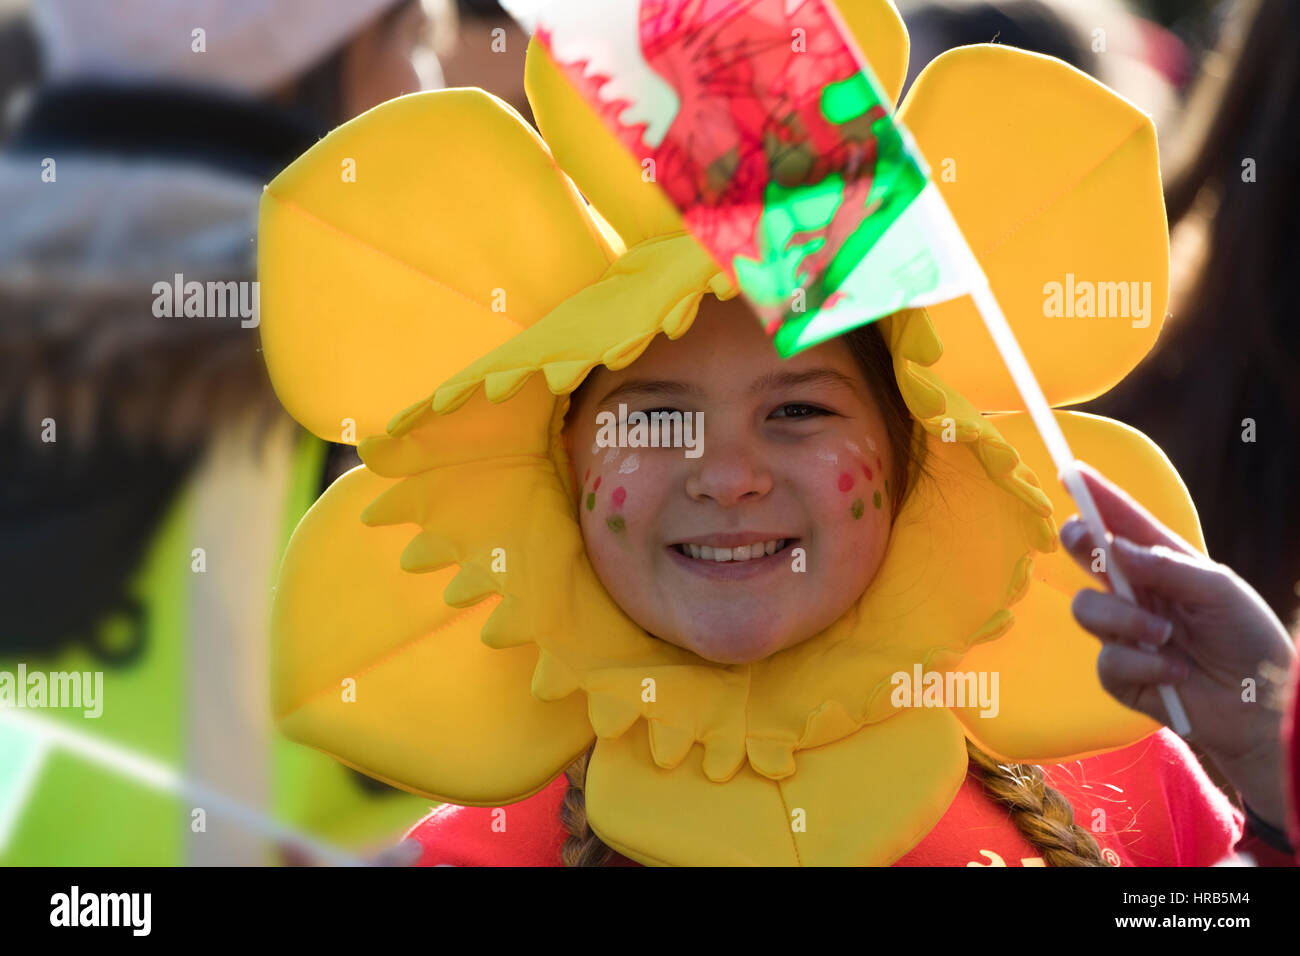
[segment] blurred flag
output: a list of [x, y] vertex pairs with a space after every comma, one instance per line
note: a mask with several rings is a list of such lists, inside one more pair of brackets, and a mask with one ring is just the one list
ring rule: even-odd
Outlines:
[[681, 211], [687, 227], [751, 301], [783, 358], [905, 307], [927, 305], [964, 295], [987, 282], [941, 198], [911, 137], [892, 115], [892, 107], [833, 6], [826, 0], [601, 0], [505, 0], [502, 5], [541, 41], [566, 77]]

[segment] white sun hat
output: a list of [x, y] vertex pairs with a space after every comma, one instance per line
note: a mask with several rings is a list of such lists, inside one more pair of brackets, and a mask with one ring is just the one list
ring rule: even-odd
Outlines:
[[42, 49], [46, 77], [51, 80], [94, 79], [117, 81], [180, 80], [260, 95], [306, 70], [399, 0], [113, 0], [33, 0], [33, 24]]

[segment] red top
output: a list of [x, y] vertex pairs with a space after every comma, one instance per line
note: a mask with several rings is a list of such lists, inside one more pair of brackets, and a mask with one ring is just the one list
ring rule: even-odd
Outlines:
[[[1076, 823], [1092, 832], [1108, 861], [1124, 866], [1207, 866], [1222, 860], [1234, 851], [1248, 853], [1262, 866], [1295, 866], [1297, 861], [1245, 831], [1244, 815], [1214, 786], [1186, 744], [1171, 731], [1164, 729], [1136, 744], [1098, 757], [1043, 768], [1050, 784], [1064, 794], [1074, 808]], [[566, 833], [558, 814], [568, 781], [563, 773], [539, 793], [504, 810], [443, 805], [418, 822], [408, 834], [425, 846], [418, 866], [559, 866]], [[977, 778], [969, 773], [948, 811], [925, 838], [894, 865], [909, 866], [1045, 866], [1043, 859], [1016, 829], [1007, 809], [987, 796]], [[610, 865], [638, 865], [617, 854]]]

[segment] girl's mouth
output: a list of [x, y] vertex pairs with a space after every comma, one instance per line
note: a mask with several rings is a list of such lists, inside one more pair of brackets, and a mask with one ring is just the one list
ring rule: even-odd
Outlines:
[[715, 540], [711, 545], [708, 538], [697, 539], [698, 542], [683, 542], [667, 546], [669, 559], [687, 573], [715, 581], [740, 581], [791, 568], [788, 560], [791, 549], [800, 539], [792, 537], [768, 537], [745, 544], [727, 546]]
[[733, 547], [713, 546], [706, 544], [681, 543], [670, 546], [673, 550], [687, 558], [720, 563], [750, 561], [773, 555], [782, 551], [797, 540], [792, 538], [774, 538]]

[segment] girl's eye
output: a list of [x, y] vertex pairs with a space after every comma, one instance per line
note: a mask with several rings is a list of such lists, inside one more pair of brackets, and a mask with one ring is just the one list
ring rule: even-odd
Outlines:
[[799, 403], [790, 403], [782, 406], [772, 413], [773, 417], [792, 419], [801, 419], [824, 416], [831, 413], [817, 406]]

